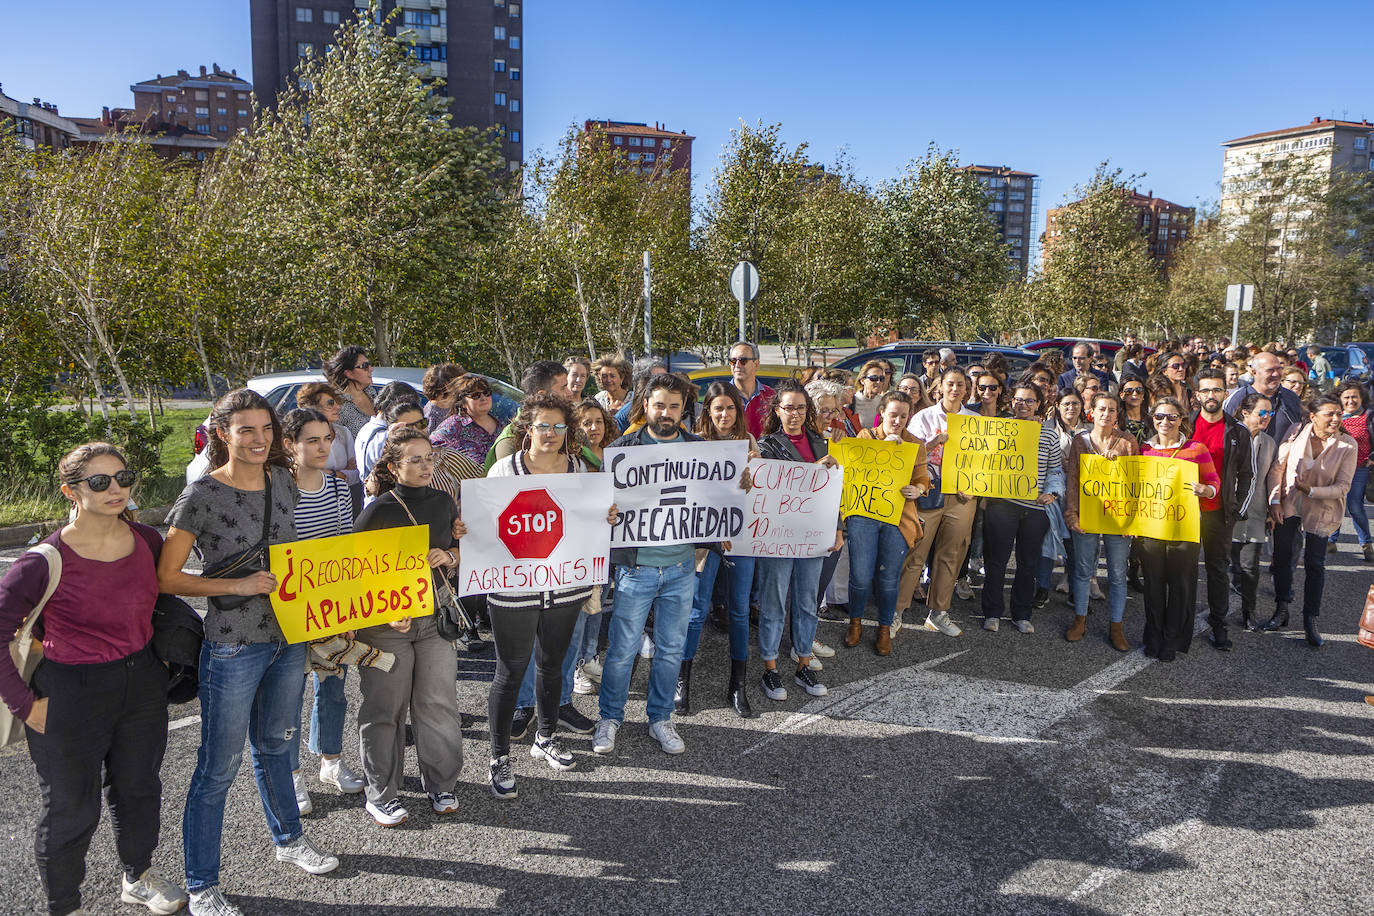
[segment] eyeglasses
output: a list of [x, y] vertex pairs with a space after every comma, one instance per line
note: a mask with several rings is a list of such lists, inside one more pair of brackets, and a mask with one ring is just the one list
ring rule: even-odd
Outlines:
[[76, 483], [86, 483], [92, 492], [103, 492], [108, 489], [112, 481], [118, 483], [120, 487], [127, 490], [134, 484], [137, 478], [137, 474], [134, 470], [125, 468], [112, 475], [106, 474], [98, 474], [76, 481]]
[[806, 410], [806, 406], [805, 403], [800, 405], [779, 405], [777, 409], [784, 412], [791, 413], [802, 412]]
[[730, 357], [727, 362], [732, 365], [744, 365], [749, 362], [753, 361], [753, 357]]
[[818, 410], [818, 415], [822, 418], [832, 418], [840, 414], [840, 410], [833, 408], [825, 409]]
[[1153, 413], [1153, 419], [1158, 422], [1178, 422], [1181, 416], [1168, 413]]
[[1203, 389], [1203, 388], [1198, 389], [1198, 395], [1213, 395], [1222, 394], [1225, 392], [1225, 388], [1212, 387]]
[[553, 433], [559, 436], [565, 435], [567, 431], [568, 427], [565, 423], [550, 424], [545, 422], [534, 424], [531, 428], [538, 433], [543, 434]]
[[432, 453], [428, 455], [418, 456], [412, 456], [401, 460], [401, 464], [413, 467], [424, 465], [425, 466], [433, 466], [435, 463], [435, 459]]
[[1014, 397], [1011, 402], [1016, 405], [1026, 405], [1035, 406], [1040, 402], [1033, 398], [1016, 398]]
[[357, 364], [352, 368], [355, 370], [368, 371], [372, 369], [372, 364], [368, 360]]

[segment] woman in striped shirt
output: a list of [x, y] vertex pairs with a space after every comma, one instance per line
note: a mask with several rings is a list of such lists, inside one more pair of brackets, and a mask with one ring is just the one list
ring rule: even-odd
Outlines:
[[[353, 527], [353, 505], [348, 481], [326, 472], [334, 439], [333, 426], [321, 411], [296, 408], [282, 420], [283, 443], [291, 459], [300, 497], [295, 508], [296, 533], [299, 540], [329, 537], [351, 532]], [[361, 792], [363, 780], [341, 761], [342, 735], [347, 706], [344, 688], [347, 667], [340, 664], [338, 677], [313, 674], [314, 698], [311, 712], [309, 750], [321, 758], [319, 780], [349, 794]], [[314, 809], [299, 766], [300, 734], [298, 729], [294, 734], [291, 749], [293, 783], [300, 814], [308, 814]]]

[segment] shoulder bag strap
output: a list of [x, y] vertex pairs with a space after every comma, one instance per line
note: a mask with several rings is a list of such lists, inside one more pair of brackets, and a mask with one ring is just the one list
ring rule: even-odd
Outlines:
[[261, 543], [267, 544], [269, 542], [270, 524], [272, 512], [272, 475], [271, 466], [269, 465], [266, 470], [264, 489], [265, 495], [265, 500], [262, 529]]
[[418, 522], [406, 503], [402, 499], [395, 489], [390, 491], [398, 504], [402, 507], [410, 519], [413, 525], [418, 526]]
[[32, 632], [43, 610], [58, 586], [62, 571], [62, 560], [59, 550], [51, 544], [43, 543], [32, 548], [27, 552], [41, 554], [48, 564], [48, 578], [43, 595], [27, 616], [17, 635], [17, 643], [21, 648], [21, 652], [27, 653], [27, 648], [32, 636]]

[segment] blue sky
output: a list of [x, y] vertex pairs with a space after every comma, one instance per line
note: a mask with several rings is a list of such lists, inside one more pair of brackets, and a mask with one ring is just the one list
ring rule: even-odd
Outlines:
[[[654, 122], [693, 134], [697, 194], [702, 194], [730, 130], [741, 121], [781, 122], [787, 142], [809, 141], [813, 158], [827, 163], [845, 148], [861, 176], [875, 182], [896, 173], [931, 142], [959, 152], [962, 162], [1007, 165], [1041, 175], [1040, 219], [1105, 158], [1129, 173], [1145, 173], [1139, 188], [1187, 205], [1217, 198], [1222, 159], [1221, 142], [1244, 134], [1303, 123], [1318, 115], [1374, 120], [1374, 84], [1362, 38], [1374, 32], [1374, 3], [1337, 0], [1307, 7], [1271, 1], [1225, 2], [951, 4], [888, 0], [840, 3], [817, 0], [695, 0], [678, 4], [608, 0], [524, 0], [526, 149], [552, 149], [569, 124], [591, 117]], [[247, 0], [0, 0], [6, 42], [0, 57], [0, 79], [7, 94], [25, 101], [38, 95], [73, 115], [97, 115], [102, 105], [131, 105], [131, 82], [215, 61], [252, 78]]]

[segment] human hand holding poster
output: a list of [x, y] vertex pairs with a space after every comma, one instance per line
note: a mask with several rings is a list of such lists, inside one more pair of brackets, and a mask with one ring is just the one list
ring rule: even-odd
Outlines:
[[606, 474], [542, 474], [462, 480], [461, 489], [462, 514], [468, 531], [460, 541], [459, 596], [497, 592], [546, 591], [607, 583], [611, 526], [605, 521], [613, 500], [611, 481]]
[[280, 584], [269, 597], [287, 643], [296, 643], [409, 617], [420, 618], [434, 613], [431, 570], [426, 559], [429, 550], [428, 525], [420, 525], [367, 531], [269, 546], [270, 569]]
[[611, 532], [611, 547], [667, 546], [677, 544], [734, 540], [743, 533], [747, 495], [740, 487], [741, 476], [747, 466], [748, 442], [741, 440], [616, 447], [606, 449], [602, 465], [609, 473], [612, 484], [619, 517]]
[[1032, 420], [952, 414], [948, 418], [948, 440], [945, 444], [941, 465], [941, 491], [946, 493], [962, 492], [971, 496], [1031, 500], [1038, 496], [1040, 423]]
[[920, 458], [920, 446], [916, 443], [850, 438], [844, 438], [830, 445], [830, 453], [844, 469], [841, 504], [842, 516], [860, 515], [896, 525], [899, 521], [906, 501], [899, 490], [910, 483], [914, 463]]
[[834, 547], [843, 481], [842, 468], [829, 468], [816, 464], [758, 458], [749, 462], [752, 482], [745, 519], [744, 533], [733, 541], [729, 555], [790, 558], [807, 558], [824, 556]]
[[1079, 493], [1079, 525], [1085, 533], [1137, 535], [1172, 541], [1200, 542], [1200, 502], [1190, 486], [1198, 481], [1197, 465], [1190, 461], [1152, 456], [1133, 456], [1110, 459], [1093, 455], [1081, 455], [1080, 460]]

